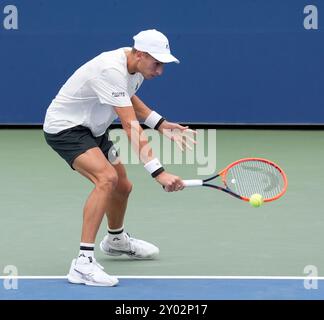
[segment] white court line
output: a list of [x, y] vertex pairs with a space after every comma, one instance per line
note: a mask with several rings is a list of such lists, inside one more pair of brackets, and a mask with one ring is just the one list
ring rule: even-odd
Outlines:
[[[304, 279], [324, 280], [323, 276], [316, 277], [306, 276], [133, 276], [129, 275], [123, 276], [117, 276], [118, 278], [123, 279], [193, 279], [191, 280], [200, 279], [218, 279], [220, 280], [225, 279], [232, 280], [230, 279], [237, 280], [295, 280], [306, 280]], [[38, 279], [43, 280], [49, 279], [47, 280], [62, 279], [67, 279], [67, 276], [0, 276], [0, 279], [18, 279], [36, 280]]]

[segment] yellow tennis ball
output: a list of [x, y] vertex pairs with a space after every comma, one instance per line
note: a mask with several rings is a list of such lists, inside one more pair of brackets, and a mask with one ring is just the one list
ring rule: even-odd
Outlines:
[[249, 203], [254, 207], [260, 207], [263, 203], [263, 199], [262, 195], [258, 194], [253, 194], [250, 198]]

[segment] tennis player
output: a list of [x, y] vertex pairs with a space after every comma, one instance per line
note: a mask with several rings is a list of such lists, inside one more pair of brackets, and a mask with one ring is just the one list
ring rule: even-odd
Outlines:
[[185, 137], [190, 129], [168, 121], [159, 114], [148, 107], [136, 94], [144, 79], [152, 79], [162, 74], [165, 63], [180, 62], [171, 54], [168, 39], [159, 31], [154, 29], [143, 31], [134, 36], [134, 48], [127, 47], [103, 53], [81, 66], [65, 83], [47, 110], [43, 128], [47, 143], [75, 170], [94, 184], [94, 188], [90, 194], [84, 206], [82, 231], [79, 255], [72, 262], [67, 279], [72, 283], [100, 286], [113, 286], [118, 283], [118, 279], [105, 273], [102, 266], [94, 258], [95, 239], [103, 217], [106, 213], [108, 224], [108, 232], [100, 244], [100, 248], [106, 255], [119, 256], [123, 254], [135, 259], [154, 259], [159, 253], [159, 248], [148, 242], [131, 237], [124, 231], [124, 219], [128, 197], [133, 187], [127, 177], [125, 169], [118, 159], [118, 155], [108, 135], [108, 128], [118, 116], [123, 128], [148, 173], [169, 192], [183, 190], [183, 182], [179, 177], [166, 172], [159, 160], [153, 154], [139, 121], [143, 121], [149, 127], [164, 133], [181, 147], [190, 147]]

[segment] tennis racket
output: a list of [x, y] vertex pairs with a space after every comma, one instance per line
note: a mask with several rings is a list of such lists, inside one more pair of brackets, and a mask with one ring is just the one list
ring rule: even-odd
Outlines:
[[[260, 194], [263, 198], [264, 202], [268, 202], [273, 201], [279, 198], [286, 192], [288, 183], [286, 175], [282, 169], [276, 164], [270, 160], [259, 158], [243, 158], [232, 163], [215, 175], [209, 178], [202, 180], [183, 180], [185, 187], [197, 187], [199, 186], [208, 187], [223, 191], [241, 200], [248, 201], [253, 194]], [[209, 183], [220, 176], [224, 186], [220, 186]]]

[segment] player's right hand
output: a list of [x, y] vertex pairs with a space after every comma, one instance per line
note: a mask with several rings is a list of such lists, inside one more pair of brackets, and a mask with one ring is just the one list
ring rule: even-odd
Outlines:
[[161, 173], [155, 178], [157, 182], [158, 182], [164, 187], [165, 191], [170, 192], [182, 190], [185, 187], [181, 178], [172, 174], [168, 173], [164, 171], [164, 172]]

